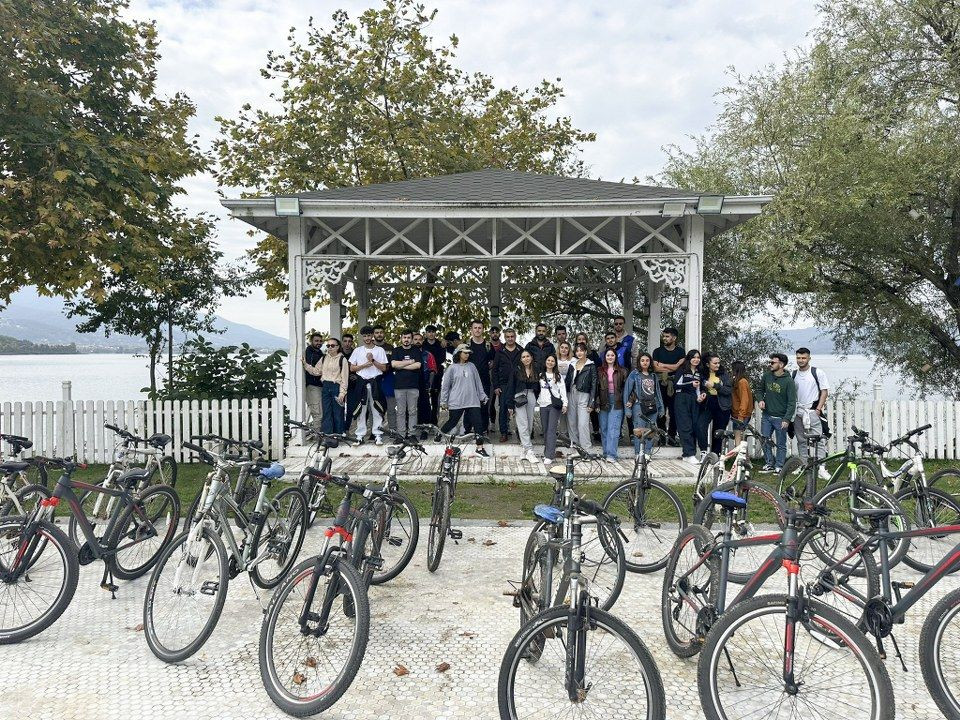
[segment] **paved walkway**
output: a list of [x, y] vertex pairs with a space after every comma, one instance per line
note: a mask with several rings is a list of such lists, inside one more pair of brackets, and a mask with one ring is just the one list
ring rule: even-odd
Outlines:
[[[18, 645], [0, 646], [0, 719], [41, 720], [167, 719], [240, 720], [284, 717], [269, 700], [261, 684], [257, 661], [260, 605], [244, 575], [232, 581], [220, 625], [201, 652], [180, 666], [164, 665], [149, 652], [140, 627], [145, 579], [123, 584], [115, 602], [99, 588], [100, 566], [83, 567], [76, 597], [64, 615], [48, 632]], [[496, 680], [504, 649], [518, 628], [518, 612], [502, 593], [516, 576], [528, 527], [490, 527], [464, 523], [464, 541], [448, 548], [438, 574], [432, 575], [425, 570], [425, 546], [422, 542], [410, 567], [392, 583], [371, 589], [371, 638], [360, 673], [345, 697], [322, 717], [340, 720], [421, 719], [496, 720]], [[662, 573], [627, 576], [625, 589], [613, 610], [645, 640], [657, 662], [666, 688], [670, 719], [681, 720], [701, 717], [695, 683], [696, 662], [677, 660], [663, 642], [659, 607]], [[910, 669], [905, 675], [894, 658], [886, 662], [896, 687], [898, 717], [916, 720], [941, 718], [923, 685], [917, 658], [918, 629], [931, 604], [959, 581], [950, 578], [913, 611], [906, 625], [896, 632]], [[310, 548], [319, 544], [321, 534], [316, 528], [307, 535]], [[441, 662], [451, 666], [445, 673], [436, 671]], [[771, 590], [782, 590], [775, 577]], [[409, 673], [394, 673], [402, 665]]]

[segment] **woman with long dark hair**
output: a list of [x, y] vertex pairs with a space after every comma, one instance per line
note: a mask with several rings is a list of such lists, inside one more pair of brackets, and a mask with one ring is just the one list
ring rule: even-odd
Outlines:
[[682, 460], [691, 464], [697, 464], [697, 433], [700, 409], [705, 397], [701, 387], [700, 365], [701, 357], [699, 350], [693, 348], [687, 352], [683, 364], [674, 372], [675, 398], [675, 409], [677, 417], [677, 426], [682, 448]]
[[709, 352], [703, 358], [701, 375], [703, 388], [706, 396], [700, 412], [698, 438], [701, 444], [701, 450], [705, 450], [708, 443], [712, 451], [718, 455], [722, 452], [723, 440], [715, 436], [718, 431], [725, 430], [731, 415], [733, 386], [731, 378], [721, 363], [721, 359], [717, 354]]
[[[652, 356], [645, 351], [638, 355], [636, 366], [627, 377], [624, 389], [624, 405], [628, 414], [632, 419], [634, 429], [655, 427], [658, 419], [665, 412], [658, 379], [652, 369]], [[652, 452], [653, 439], [649, 437], [642, 441], [635, 435], [632, 439], [636, 456], [640, 455], [643, 444], [643, 451], [648, 455]]]
[[544, 454], [543, 461], [548, 465], [553, 462], [556, 453], [557, 433], [560, 418], [567, 413], [568, 403], [565, 382], [559, 371], [557, 358], [552, 353], [544, 358], [544, 369], [539, 375], [539, 391], [537, 402], [540, 412], [541, 422], [544, 438]]
[[736, 444], [740, 444], [744, 432], [751, 418], [754, 408], [754, 400], [745, 362], [737, 360], [731, 364], [732, 375], [731, 419], [735, 436], [734, 440]]
[[525, 459], [531, 462], [536, 462], [536, 457], [533, 451], [532, 438], [534, 412], [539, 391], [539, 381], [532, 353], [527, 350], [523, 350], [519, 357], [519, 361], [507, 385], [507, 397], [506, 406], [510, 415], [516, 417], [516, 424], [521, 446], [523, 450]]
[[603, 358], [604, 362], [598, 373], [598, 390], [600, 417], [600, 428], [605, 458], [609, 463], [618, 460], [618, 447], [624, 412], [623, 395], [623, 390], [626, 379], [626, 373], [624, 369], [618, 362], [615, 348], [607, 348], [604, 352]]
[[590, 419], [596, 404], [597, 386], [597, 366], [588, 356], [588, 348], [584, 343], [577, 343], [575, 351], [576, 358], [571, 367], [571, 373], [568, 404], [569, 404], [568, 421], [570, 439], [588, 451], [592, 450], [592, 443]]

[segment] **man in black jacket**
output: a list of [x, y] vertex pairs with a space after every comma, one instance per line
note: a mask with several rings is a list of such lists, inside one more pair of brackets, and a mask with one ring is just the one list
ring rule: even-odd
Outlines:
[[500, 441], [505, 443], [508, 439], [510, 426], [510, 419], [507, 410], [507, 390], [523, 349], [516, 342], [516, 330], [508, 327], [504, 332], [505, 343], [495, 352], [493, 363], [492, 378], [493, 393], [499, 408], [499, 419]]
[[[473, 320], [470, 324], [470, 336], [467, 344], [470, 350], [470, 360], [477, 368], [483, 389], [487, 397], [491, 397], [491, 373], [494, 355], [494, 351], [486, 339], [483, 322], [479, 320]], [[474, 432], [486, 435], [489, 430], [490, 420], [489, 405], [485, 402], [481, 407], [481, 427], [476, 428], [464, 426], [467, 432]]]
[[547, 337], [548, 328], [543, 322], [536, 325], [535, 333], [535, 337], [526, 345], [525, 349], [530, 352], [533, 357], [534, 365], [538, 373], [544, 370], [545, 364], [545, 359], [550, 355], [556, 355], [556, 350], [554, 346]]
[[439, 397], [446, 356], [446, 350], [443, 343], [437, 336], [438, 328], [432, 324], [426, 326], [425, 331], [426, 336], [423, 345], [424, 349], [430, 352], [433, 356], [436, 364], [437, 370], [429, 390], [430, 406], [430, 422], [437, 425], [439, 412]]

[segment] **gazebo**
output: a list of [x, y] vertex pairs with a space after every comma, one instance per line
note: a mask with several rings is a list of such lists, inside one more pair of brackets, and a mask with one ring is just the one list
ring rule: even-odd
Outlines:
[[[405, 284], [429, 282], [429, 270], [438, 266], [460, 266], [466, 274], [484, 267], [489, 313], [496, 323], [505, 289], [524, 290], [528, 286], [503, 284], [503, 266], [514, 263], [565, 267], [569, 282], [589, 290], [597, 287], [596, 269], [615, 267], [626, 298], [636, 297], [637, 283], [644, 283], [649, 306], [647, 346], [656, 346], [661, 325], [661, 295], [665, 287], [682, 292], [686, 309], [684, 347], [700, 347], [704, 243], [710, 238], [758, 215], [771, 196], [723, 196], [679, 189], [490, 169], [444, 176], [278, 196], [222, 200], [222, 204], [236, 217], [287, 242], [289, 263], [290, 418], [304, 418], [303, 374], [298, 361], [305, 331], [304, 292], [321, 287], [329, 296], [329, 326], [334, 333], [342, 327], [344, 287], [351, 281], [356, 294], [360, 325], [368, 320], [370, 266], [407, 266]], [[629, 302], [623, 311], [628, 328], [633, 326], [634, 309]]]

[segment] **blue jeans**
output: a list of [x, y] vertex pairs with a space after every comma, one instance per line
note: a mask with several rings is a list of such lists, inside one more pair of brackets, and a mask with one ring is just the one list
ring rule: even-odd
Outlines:
[[337, 382], [324, 381], [322, 387], [322, 433], [344, 433], [346, 429], [345, 408], [336, 401], [340, 391], [340, 386]]
[[[634, 429], [641, 428], [656, 427], [658, 416], [656, 411], [649, 415], [644, 415], [641, 411], [639, 403], [635, 403], [628, 411], [631, 415]], [[636, 455], [641, 452], [641, 441], [644, 447], [644, 452], [648, 455], [652, 453], [653, 447], [653, 439], [649, 436], [643, 441], [631, 434], [631, 438]]]
[[774, 462], [774, 452], [768, 443], [763, 448], [764, 454], [765, 464], [777, 468], [782, 468], [786, 458], [787, 429], [782, 426], [783, 418], [773, 417], [764, 412], [761, 418], [761, 435], [766, 438], [770, 438], [774, 433], [776, 438], [776, 458]]
[[602, 443], [604, 455], [611, 458], [618, 458], [618, 445], [624, 413], [623, 409], [615, 409], [616, 396], [612, 393], [608, 393], [608, 400], [609, 410], [601, 410], [599, 414], [600, 418], [600, 427], [602, 438]]

